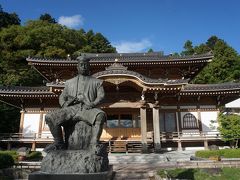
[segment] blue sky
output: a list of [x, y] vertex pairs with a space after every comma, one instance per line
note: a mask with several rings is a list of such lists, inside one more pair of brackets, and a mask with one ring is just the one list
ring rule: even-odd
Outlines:
[[3, 10], [9, 12], [16, 12], [19, 16], [23, 23], [31, 19], [37, 19], [42, 14], [49, 13], [60, 23], [76, 29], [82, 28], [86, 30], [92, 29], [96, 32], [100, 32], [116, 47], [119, 52], [143, 52], [151, 48], [155, 51], [162, 51], [166, 54], [174, 52], [182, 52], [185, 40], [191, 40], [194, 46], [204, 42], [212, 35], [216, 35], [226, 41], [235, 49], [240, 52], [240, 0], [0, 0]]

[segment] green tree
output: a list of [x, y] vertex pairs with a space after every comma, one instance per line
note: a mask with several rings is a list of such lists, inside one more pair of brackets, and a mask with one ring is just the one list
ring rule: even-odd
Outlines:
[[[235, 50], [231, 47], [224, 41], [213, 36], [209, 38], [209, 39], [205, 45], [203, 44], [199, 46], [194, 48], [195, 51], [200, 53], [204, 53], [213, 48], [212, 50], [214, 57], [212, 61], [197, 75], [193, 81], [193, 83], [219, 83], [235, 81], [239, 81], [240, 75], [240, 60], [239, 56]], [[200, 48], [198, 47], [203, 46]]]
[[107, 39], [108, 38], [104, 37], [101, 33], [94, 33], [93, 30], [89, 30], [86, 34], [81, 28], [80, 32], [83, 32], [85, 36], [86, 44], [86, 45], [77, 52], [74, 54], [78, 54], [83, 52], [88, 53], [114, 53], [116, 52], [116, 48], [113, 47]]
[[218, 118], [220, 126], [218, 128], [221, 134], [224, 141], [229, 141], [231, 146], [231, 147], [235, 148], [239, 148], [238, 147], [240, 136], [240, 116], [235, 114], [229, 114], [225, 115], [222, 113], [221, 112]]
[[152, 48], [151, 47], [148, 51], [148, 53], [150, 53], [154, 52]]
[[0, 4], [0, 29], [5, 28], [3, 27], [7, 27], [11, 25], [18, 25], [20, 24], [20, 20], [17, 14], [15, 13], [10, 13], [4, 12]]
[[[79, 30], [69, 29], [56, 23], [49, 23], [49, 21], [42, 18], [44, 20], [30, 21], [23, 26], [17, 25], [8, 26], [0, 31], [0, 85], [9, 86], [9, 85], [36, 86], [43, 85], [43, 78], [33, 69], [26, 63], [26, 57], [30, 56], [34, 57], [57, 58], [66, 58], [69, 53], [71, 57], [79, 52], [83, 52], [84, 49], [89, 50], [86, 52], [94, 52], [98, 53], [103, 52], [115, 52], [115, 48], [111, 46], [107, 39], [99, 33], [91, 32], [87, 33], [82, 29]], [[0, 104], [0, 120], [1, 118], [0, 132], [17, 132], [19, 127], [19, 110], [1, 103]]]
[[205, 44], [200, 44], [199, 46], [195, 46], [194, 49], [194, 54], [204, 54], [209, 52], [212, 50]]
[[192, 43], [192, 41], [188, 40], [187, 40], [184, 45], [184, 49], [186, 49], [180, 54], [183, 55], [187, 55], [185, 56], [189, 55], [193, 55], [194, 53], [194, 49]]
[[1, 121], [0, 126], [0, 133], [15, 133], [19, 131], [20, 120], [20, 116], [19, 109], [9, 106], [1, 102], [0, 103], [0, 117]]
[[41, 15], [40, 14], [39, 20], [47, 21], [47, 22], [55, 24], [56, 23], [57, 23], [55, 19], [56, 18], [53, 18], [50, 14], [46, 13]]
[[206, 45], [212, 50], [213, 50], [216, 44], [220, 39], [216, 36], [212, 36], [207, 40]]

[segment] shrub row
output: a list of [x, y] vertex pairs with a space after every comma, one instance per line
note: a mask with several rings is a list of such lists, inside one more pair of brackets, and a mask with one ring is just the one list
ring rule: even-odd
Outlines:
[[18, 156], [18, 155], [17, 151], [16, 151], [10, 150], [12, 151], [0, 151], [0, 154], [6, 154], [12, 156], [12, 157], [16, 163]]
[[5, 153], [1, 154], [0, 152], [0, 169], [11, 167], [14, 165], [14, 160], [12, 156], [8, 154], [3, 154]]
[[195, 154], [196, 157], [204, 158], [208, 158], [212, 156], [220, 156], [224, 158], [240, 158], [240, 149], [223, 149], [219, 150], [206, 150], [196, 151]]
[[34, 151], [32, 152], [26, 156], [27, 160], [38, 160], [42, 159], [42, 153], [37, 151]]

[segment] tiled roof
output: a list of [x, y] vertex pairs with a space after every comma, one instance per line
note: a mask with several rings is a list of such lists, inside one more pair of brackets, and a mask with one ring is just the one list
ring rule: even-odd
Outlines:
[[0, 86], [0, 94], [30, 94], [28, 93], [33, 94], [55, 94], [51, 92], [50, 93], [50, 88], [45, 86], [35, 87], [18, 86]]
[[240, 83], [223, 83], [219, 84], [189, 84], [183, 87], [182, 92], [201, 91], [217, 91], [234, 90], [240, 90]]
[[[103, 53], [101, 54], [87, 54], [88, 57], [90, 57], [90, 62], [94, 62], [98, 63], [105, 62], [114, 62], [117, 60], [120, 62], [133, 62], [158, 61], [166, 61], [171, 62], [168, 60], [174, 61], [195, 60], [203, 60], [207, 61], [213, 58], [213, 55], [210, 53], [198, 55], [186, 56], [176, 56], [168, 55], [164, 56], [160, 53]], [[53, 63], [67, 63], [72, 64], [77, 63], [77, 59], [50, 59], [42, 58], [28, 57], [27, 60], [29, 62], [38, 63], [42, 62]]]
[[167, 80], [169, 79], [153, 79], [145, 76], [134, 71], [130, 71], [126, 69], [128, 68], [119, 63], [113, 63], [111, 66], [107, 67], [105, 71], [102, 71], [94, 74], [91, 76], [98, 78], [106, 76], [113, 76], [113, 75], [118, 77], [119, 76], [130, 76], [138, 79], [141, 81], [146, 84], [155, 85], [163, 84], [168, 85], [178, 85], [187, 84], [189, 80], [187, 79]]

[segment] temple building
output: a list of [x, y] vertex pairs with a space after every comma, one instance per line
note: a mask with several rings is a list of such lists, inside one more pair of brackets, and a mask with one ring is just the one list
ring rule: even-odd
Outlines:
[[[107, 120], [100, 140], [108, 144], [109, 152], [158, 152], [166, 148], [175, 148], [179, 150], [183, 149], [187, 147], [200, 146], [207, 148], [211, 144], [217, 144], [222, 143], [220, 135], [217, 130], [218, 124], [217, 119], [220, 107], [233, 100], [239, 98], [240, 92], [240, 83], [208, 84], [191, 84], [191, 80], [212, 60], [213, 56], [211, 53], [191, 56], [164, 56], [159, 53], [112, 53], [110, 54], [87, 54], [91, 57], [90, 64], [91, 75], [102, 80], [106, 96], [105, 100], [100, 106], [107, 114]], [[77, 75], [77, 60], [69, 58], [67, 59], [43, 59], [28, 57], [27, 62], [47, 80], [46, 86], [40, 87], [0, 87], [0, 100], [10, 105], [17, 107], [21, 110], [21, 116], [19, 133], [7, 138], [1, 138], [1, 141], [7, 143], [10, 148], [11, 143], [31, 144], [32, 150], [52, 142], [53, 140], [44, 119], [46, 113], [60, 107], [58, 102], [58, 98], [64, 87], [65, 81]]]

